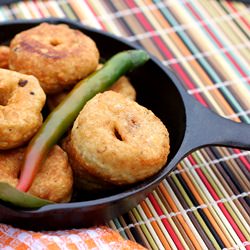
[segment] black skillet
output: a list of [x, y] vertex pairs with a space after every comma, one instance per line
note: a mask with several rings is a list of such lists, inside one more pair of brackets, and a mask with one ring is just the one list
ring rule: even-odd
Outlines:
[[[143, 200], [149, 192], [153, 190], [176, 165], [182, 159], [191, 152], [204, 146], [211, 145], [217, 145], [228, 146], [245, 149], [250, 149], [250, 126], [245, 124], [238, 124], [217, 115], [202, 106], [185, 92], [180, 81], [172, 71], [164, 66], [156, 59], [153, 57], [145, 65], [131, 73], [129, 76], [137, 92], [137, 101], [141, 104], [152, 110], [164, 123], [169, 130], [170, 136], [171, 152], [166, 166], [157, 174], [151, 178], [133, 186], [122, 190], [117, 190], [113, 193], [96, 196], [83, 195], [72, 203], [48, 205], [36, 210], [27, 210], [10, 207], [4, 203], [0, 203], [0, 222], [9, 223], [23, 228], [40, 229], [58, 229], [96, 225], [105, 222], [126, 212]], [[74, 21], [58, 19], [29, 20], [24, 20], [12, 21], [0, 24], [0, 43], [7, 43], [13, 36], [21, 31], [32, 27], [43, 21], [54, 23], [67, 23], [70, 27], [78, 29], [82, 31], [94, 39], [98, 47], [103, 58], [109, 58], [116, 53], [124, 50], [138, 48], [134, 45], [112, 35], [86, 27]]]

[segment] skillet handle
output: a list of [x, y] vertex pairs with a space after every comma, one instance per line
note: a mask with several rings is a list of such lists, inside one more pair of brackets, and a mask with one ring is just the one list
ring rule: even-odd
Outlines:
[[[196, 103], [190, 102], [194, 105], [189, 105], [189, 111], [187, 115], [187, 120], [186, 135], [184, 139], [185, 144], [189, 151], [205, 146], [224, 146], [237, 148], [242, 149], [250, 150], [250, 125], [245, 123], [238, 123], [222, 117], [218, 115], [206, 108]], [[189, 142], [189, 145], [186, 144]]]

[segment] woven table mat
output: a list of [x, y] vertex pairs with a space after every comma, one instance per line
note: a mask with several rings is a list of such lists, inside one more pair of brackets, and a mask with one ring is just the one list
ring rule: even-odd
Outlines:
[[[15, 19], [31, 19], [47, 17], [71, 18], [93, 27], [104, 30], [125, 38], [130, 41], [140, 45], [160, 59], [165, 66], [171, 68], [182, 80], [183, 85], [189, 94], [195, 98], [203, 105], [222, 116], [239, 122], [250, 123], [250, 5], [240, 2], [205, 0], [170, 0], [166, 1], [150, 0], [73, 0], [69, 1], [61, 0], [51, 1], [22, 1], [0, 7], [0, 21]], [[250, 152], [234, 148], [214, 147], [208, 147], [195, 152], [184, 159], [155, 190], [142, 202], [126, 214], [109, 222], [108, 226], [117, 231], [125, 238], [135, 241], [150, 249], [250, 249]]]

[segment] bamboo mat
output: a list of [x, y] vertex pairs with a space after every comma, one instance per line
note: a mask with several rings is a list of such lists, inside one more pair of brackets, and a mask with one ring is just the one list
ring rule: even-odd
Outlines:
[[[67, 17], [126, 38], [130, 41], [140, 45], [160, 59], [164, 65], [169, 67], [179, 75], [187, 92], [204, 105], [220, 115], [233, 120], [250, 123], [250, 5], [238, 2], [207, 0], [169, 0], [165, 1], [153, 0], [73, 0], [43, 1], [24, 1], [0, 7], [0, 21], [15, 19], [30, 19], [46, 17]], [[234, 148], [210, 147], [195, 152], [183, 160], [177, 167], [143, 202], [123, 216], [116, 218], [109, 222], [108, 226], [118, 231], [124, 238], [136, 241], [150, 249], [250, 249], [250, 152]]]

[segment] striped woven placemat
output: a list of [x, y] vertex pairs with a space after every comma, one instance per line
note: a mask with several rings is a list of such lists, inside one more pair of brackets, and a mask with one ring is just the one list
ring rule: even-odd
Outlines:
[[[73, 0], [43, 1], [24, 1], [0, 7], [0, 21], [22, 18], [29, 19], [47, 17], [66, 17], [79, 21], [96, 28], [102, 29], [123, 37], [142, 46], [161, 60], [164, 65], [169, 67], [179, 75], [187, 92], [204, 105], [220, 115], [233, 120], [250, 123], [250, 5], [238, 2], [207, 0], [171, 0], [165, 1], [153, 0]], [[214, 147], [208, 147], [195, 152], [184, 159], [177, 167], [143, 202], [126, 214], [109, 222], [108, 226], [119, 231], [124, 238], [136, 241], [150, 249], [250, 249], [250, 152], [234, 148]]]

